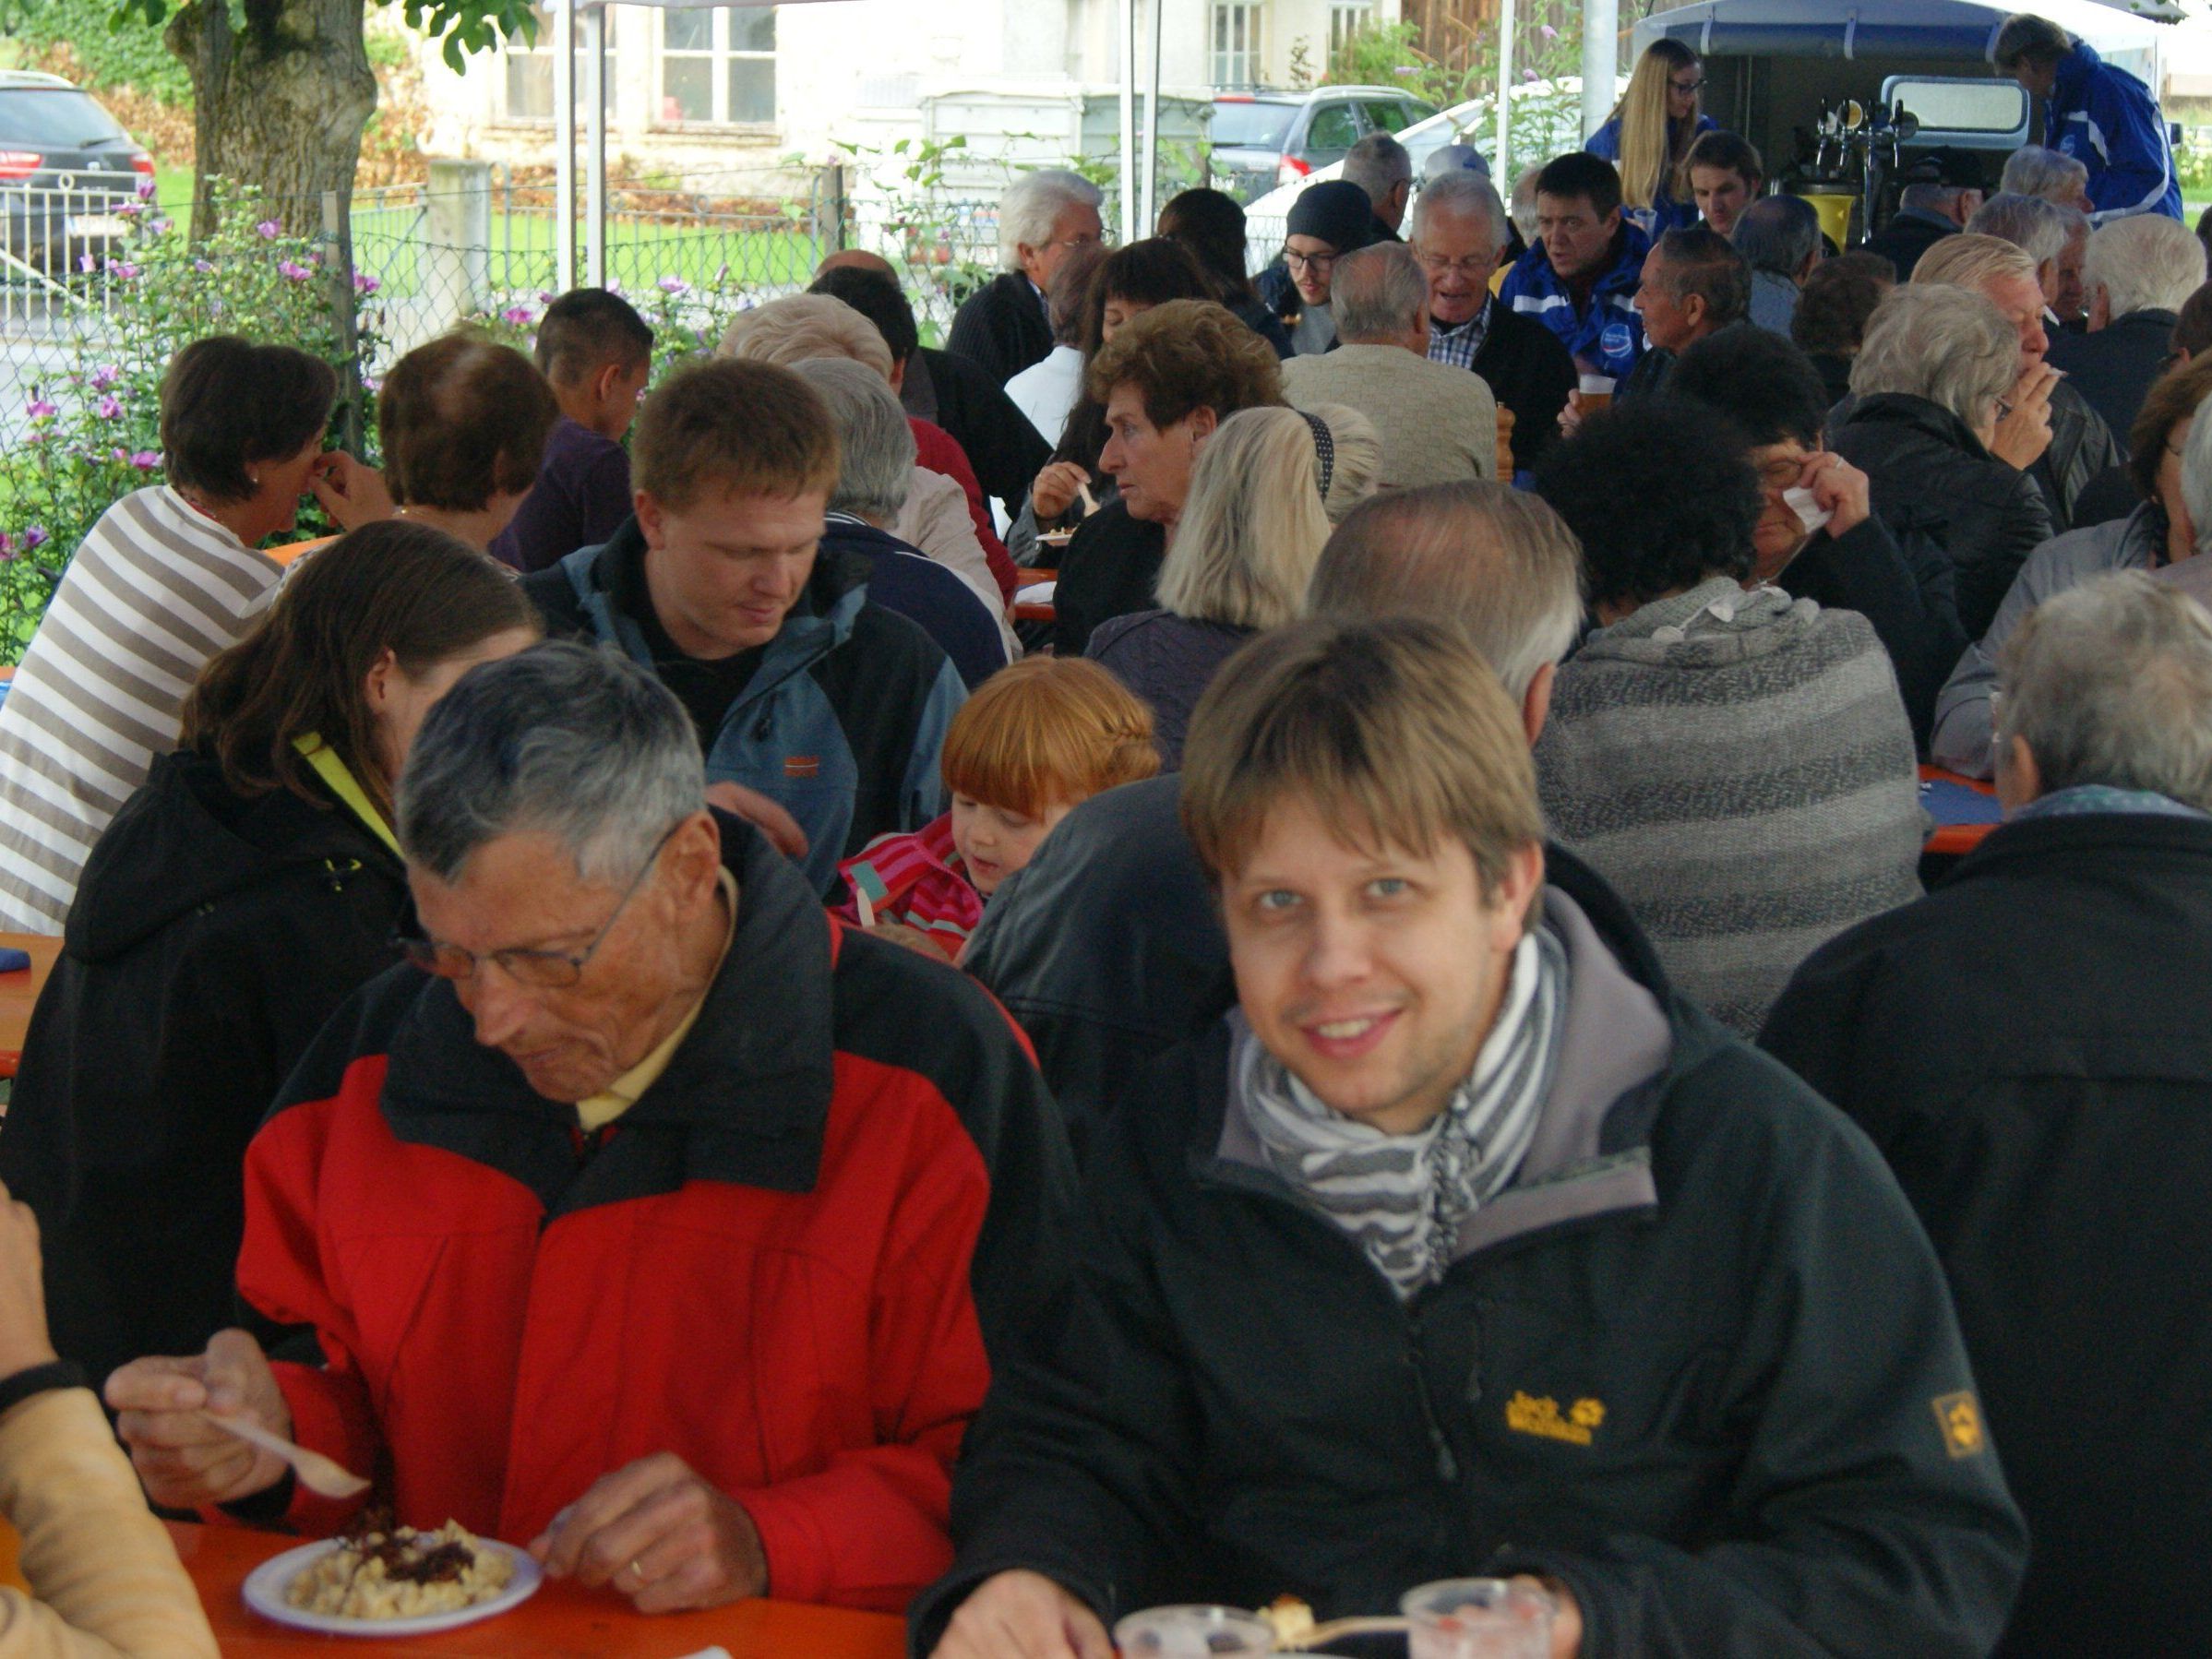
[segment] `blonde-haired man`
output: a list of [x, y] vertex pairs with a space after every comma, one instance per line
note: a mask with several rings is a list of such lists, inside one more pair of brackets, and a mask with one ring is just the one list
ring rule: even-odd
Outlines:
[[1218, 677], [1199, 710], [1184, 761], [1182, 818], [1217, 890], [1238, 1006], [1208, 1033], [1163, 1057], [1092, 1146], [1076, 1312], [1050, 1366], [1000, 1378], [955, 1487], [956, 1568], [915, 1606], [915, 1650], [945, 1659], [1106, 1659], [1106, 1622], [1137, 1606], [1186, 1599], [1254, 1606], [1288, 1592], [1326, 1617], [1391, 1607], [1416, 1582], [1479, 1574], [1529, 1579], [1553, 1598], [1552, 1659], [1798, 1653], [1984, 1654], [1997, 1639], [2025, 1563], [2026, 1537], [1985, 1439], [1938, 1262], [1871, 1148], [1796, 1081], [1675, 996], [1616, 899], [1572, 858], [1548, 853], [1521, 711], [1456, 629], [1397, 618], [1300, 623], [1260, 638]]

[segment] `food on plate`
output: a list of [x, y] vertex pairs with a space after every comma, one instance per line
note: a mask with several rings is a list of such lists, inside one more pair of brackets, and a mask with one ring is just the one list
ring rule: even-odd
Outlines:
[[453, 1520], [433, 1532], [394, 1525], [389, 1509], [368, 1510], [351, 1531], [293, 1579], [284, 1593], [288, 1604], [309, 1613], [365, 1619], [396, 1619], [457, 1611], [495, 1598], [507, 1589], [513, 1576], [513, 1560], [502, 1550], [487, 1547]]
[[1260, 1617], [1272, 1627], [1278, 1646], [1293, 1642], [1309, 1635], [1316, 1628], [1315, 1617], [1309, 1605], [1296, 1596], [1285, 1594], [1260, 1611]]

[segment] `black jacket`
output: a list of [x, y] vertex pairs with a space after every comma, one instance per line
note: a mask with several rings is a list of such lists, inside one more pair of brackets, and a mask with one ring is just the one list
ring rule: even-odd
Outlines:
[[37, 1212], [43, 1235], [48, 1307], [57, 1348], [97, 1379], [140, 1355], [197, 1353], [215, 1331], [236, 1321], [233, 1278], [243, 1225], [242, 1166], [246, 1145], [293, 1068], [332, 1009], [393, 961], [392, 926], [406, 896], [402, 868], [386, 846], [344, 809], [280, 792], [248, 800], [231, 793], [213, 761], [183, 753], [161, 758], [94, 847], [66, 925], [64, 950], [34, 1012], [0, 1142], [0, 1180]]
[[1094, 1144], [1084, 1177], [1090, 1204], [1069, 1330], [1053, 1364], [999, 1376], [954, 1486], [955, 1569], [912, 1610], [914, 1650], [924, 1654], [957, 1600], [990, 1572], [1041, 1570], [1106, 1615], [1184, 1599], [1257, 1606], [1285, 1592], [1309, 1599], [1321, 1617], [1387, 1610], [1416, 1582], [1527, 1570], [1564, 1580], [1584, 1612], [1584, 1659], [1983, 1655], [2003, 1624], [2026, 1556], [2026, 1537], [1973, 1411], [1972, 1384], [1936, 1260], [1873, 1149], [1796, 1080], [1668, 991], [1650, 949], [1603, 883], [1563, 863], [1545, 903], [1570, 957], [1560, 1059], [1535, 1140], [1512, 1185], [1473, 1218], [1447, 1277], [1404, 1304], [1353, 1239], [1266, 1169], [1229, 1087], [1227, 1024], [1164, 1057]]
[[1036, 290], [1022, 271], [1004, 271], [959, 305], [945, 349], [979, 365], [1000, 388], [1014, 375], [1048, 355], [1053, 343], [1046, 310]]
[[1877, 514], [1838, 539], [1819, 531], [1776, 579], [1776, 584], [1794, 597], [1812, 599], [1824, 607], [1855, 611], [1866, 616], [1889, 655], [1919, 754], [1927, 753], [1936, 698], [1971, 640], [1958, 620], [1954, 567], [1943, 550], [1922, 532], [1910, 533], [1900, 543]]
[[1898, 212], [1863, 245], [1866, 250], [1890, 259], [1895, 267], [1897, 282], [1908, 282], [1919, 258], [1932, 245], [1957, 232], [1957, 227], [1948, 221], [1912, 212]]
[[2151, 815], [2100, 814], [2027, 820], [1998, 829], [1923, 900], [1852, 929], [1813, 953], [1773, 1009], [1762, 1043], [1863, 1126], [1889, 1160], [1946, 1268], [1995, 1442], [2035, 1541], [2029, 1573], [2002, 1654], [2028, 1659], [2212, 1653], [2212, 1581], [2203, 1558], [2212, 1534], [2212, 823]]
[[1898, 538], [1922, 531], [1945, 551], [1955, 569], [1958, 621], [1969, 639], [1981, 637], [2029, 553], [2053, 533], [2050, 513], [2033, 478], [1991, 456], [1961, 420], [1931, 400], [1908, 395], [1885, 393], [1853, 401], [1831, 419], [1830, 448], [1869, 474], [1873, 510]]
[[1133, 519], [1118, 497], [1083, 519], [1060, 556], [1055, 599], [1054, 650], [1057, 655], [1070, 657], [1084, 655], [1093, 629], [1110, 618], [1155, 607], [1154, 584], [1165, 555], [1166, 532], [1159, 524]]
[[2173, 311], [2153, 308], [2131, 312], [2094, 333], [2052, 333], [2046, 361], [2070, 376], [2067, 383], [2099, 414], [2122, 448], [2151, 384], [2158, 379], [2171, 358], [2171, 334], [2179, 317]]
[[869, 603], [903, 615], [920, 626], [949, 658], [971, 691], [1008, 663], [1007, 647], [993, 615], [979, 595], [951, 569], [890, 532], [847, 515], [831, 514], [826, 520], [819, 550], [833, 556], [857, 555], [868, 559], [867, 592]]
[[986, 495], [1002, 502], [1010, 518], [1019, 514], [1036, 474], [1050, 459], [1051, 448], [988, 372], [966, 356], [922, 346], [910, 360], [900, 395], [907, 414], [935, 423], [951, 436], [963, 450]]
[[2029, 470], [2042, 494], [2056, 533], [2075, 526], [2076, 507], [2086, 490], [2104, 472], [2125, 462], [2126, 457], [2108, 424], [2069, 379], [2054, 384], [2049, 402], [2051, 436], [2051, 444]]
[[1559, 435], [1558, 417], [1580, 381], [1572, 358], [1557, 335], [1535, 318], [1521, 316], [1499, 301], [1491, 301], [1487, 336], [1471, 366], [1490, 388], [1498, 404], [1513, 412], [1512, 452], [1516, 471], [1530, 471]]

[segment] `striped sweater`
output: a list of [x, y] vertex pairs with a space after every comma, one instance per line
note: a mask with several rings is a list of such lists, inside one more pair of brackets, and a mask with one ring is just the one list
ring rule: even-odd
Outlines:
[[1863, 616], [1717, 577], [1596, 631], [1558, 673], [1549, 718], [1535, 752], [1543, 805], [1554, 836], [1604, 875], [1638, 916], [1678, 988], [1739, 1032], [1752, 1035], [1799, 961], [1843, 928], [1919, 897], [1917, 866], [1924, 832], [1912, 735], [1888, 658]]
[[103, 515], [78, 548], [0, 708], [0, 925], [15, 930], [60, 933], [89, 853], [115, 813], [145, 780], [154, 757], [176, 747], [182, 702], [209, 659], [240, 639], [272, 597], [283, 569], [164, 485], [126, 495]]

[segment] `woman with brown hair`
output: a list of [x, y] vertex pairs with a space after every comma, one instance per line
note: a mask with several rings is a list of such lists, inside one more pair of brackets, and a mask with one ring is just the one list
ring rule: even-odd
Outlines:
[[48, 1300], [58, 1350], [96, 1378], [142, 1354], [195, 1352], [233, 1319], [233, 1271], [242, 1232], [241, 1165], [245, 1146], [282, 1080], [326, 1020], [359, 985], [397, 961], [390, 939], [406, 894], [403, 865], [388, 818], [412, 735], [429, 709], [472, 664], [522, 650], [539, 635], [533, 609], [504, 567], [428, 526], [389, 520], [349, 533], [303, 565], [253, 633], [209, 662], [185, 704], [182, 748], [161, 758], [94, 847], [66, 926], [63, 954], [34, 1013], [0, 1146], [0, 1178], [38, 1213], [46, 1239]]

